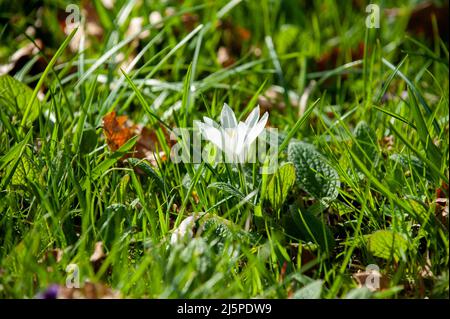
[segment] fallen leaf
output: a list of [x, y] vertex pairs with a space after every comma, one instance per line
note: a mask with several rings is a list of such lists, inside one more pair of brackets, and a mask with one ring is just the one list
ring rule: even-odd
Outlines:
[[[8, 63], [0, 65], [0, 76], [6, 74], [12, 74], [18, 71], [29, 61], [36, 55], [44, 48], [43, 42], [39, 38], [34, 40], [35, 43], [31, 43], [31, 42], [18, 50], [10, 56]], [[42, 72], [45, 68], [46, 63], [43, 57], [39, 57], [37, 61], [33, 65], [32, 69], [30, 70], [30, 74], [36, 74]]]
[[225, 68], [230, 66], [234, 64], [236, 62], [234, 58], [232, 57], [230, 52], [229, 49], [223, 46], [220, 46], [217, 53], [217, 60], [220, 65]]
[[[341, 47], [334, 47], [324, 53], [316, 60], [316, 64], [317, 70], [322, 71], [333, 69], [338, 67], [338, 62], [339, 58], [343, 53]], [[364, 43], [360, 42], [356, 48], [352, 48], [350, 53], [351, 55], [351, 61], [362, 59], [364, 55]]]
[[58, 263], [62, 260], [63, 252], [64, 254], [63, 250], [59, 249], [60, 248], [56, 248], [45, 252], [43, 256], [39, 261], [38, 259], [38, 263], [43, 264], [41, 263], [54, 262]]
[[[277, 86], [270, 86], [267, 90], [258, 97], [258, 103], [263, 110], [264, 111], [269, 111], [274, 109], [283, 110], [286, 108], [285, 100], [284, 95], [284, 88]], [[289, 99], [289, 103], [295, 108], [299, 108], [299, 103], [300, 97], [293, 91], [289, 90], [288, 93]]]
[[381, 147], [384, 151], [389, 152], [393, 150], [394, 148], [394, 136], [392, 135], [387, 135], [389, 136], [384, 136], [379, 142], [379, 143]]
[[[359, 288], [365, 287], [372, 291], [381, 291], [389, 288], [389, 280], [383, 275], [378, 271], [374, 270], [370, 270], [362, 271], [360, 270], [352, 276], [357, 282]], [[378, 285], [377, 283], [378, 280]]]
[[186, 31], [191, 32], [198, 24], [199, 20], [199, 16], [196, 14], [188, 13], [184, 13], [181, 17], [182, 22], [186, 30]]
[[123, 297], [120, 292], [116, 291], [105, 285], [100, 283], [96, 283], [86, 282], [82, 288], [71, 288], [60, 285], [54, 284], [50, 285], [47, 289], [36, 296], [37, 299], [119, 299]]
[[116, 151], [131, 138], [135, 135], [135, 126], [129, 122], [127, 116], [116, 116], [116, 112], [114, 111], [103, 117], [103, 131], [106, 137], [107, 144], [112, 152]]
[[103, 246], [103, 242], [100, 241], [95, 244], [94, 252], [90, 257], [90, 261], [93, 267], [95, 272], [97, 272], [100, 268], [103, 262], [106, 258], [106, 254], [104, 252]]
[[[161, 150], [162, 148], [159, 143], [156, 132], [141, 125], [136, 125], [129, 120], [127, 116], [117, 116], [115, 111], [103, 116], [103, 131], [108, 145], [111, 151], [115, 151], [127, 142], [131, 138], [134, 136], [139, 136], [135, 146], [131, 154], [126, 155], [122, 160], [131, 157], [148, 160], [153, 166], [157, 166], [158, 157], [163, 161], [167, 160], [166, 154]], [[163, 127], [161, 127], [169, 147], [172, 145], [167, 132]]]
[[[449, 18], [449, 6], [448, 1], [444, 1], [442, 5], [438, 5], [433, 1], [425, 1], [414, 7], [410, 14], [408, 23], [406, 29], [415, 36], [423, 36], [432, 40], [434, 40], [433, 33], [434, 35], [433, 21], [433, 17], [435, 17], [440, 37], [444, 40], [448, 42], [449, 30], [448, 20]], [[394, 8], [390, 9], [385, 9], [385, 15], [393, 19], [407, 13], [403, 10], [398, 8]]]
[[436, 202], [435, 212], [436, 216], [440, 219], [442, 223], [448, 227], [448, 223], [449, 219], [448, 215], [449, 211], [449, 200], [448, 196], [449, 188], [448, 184], [444, 183], [443, 182], [441, 188], [438, 188], [436, 192], [436, 197], [435, 204]]
[[[217, 26], [217, 30], [221, 31], [221, 35], [219, 43], [218, 53], [218, 61], [223, 67], [227, 67], [234, 63], [238, 58], [241, 54], [243, 45], [244, 42], [248, 42], [251, 38], [251, 32], [247, 29], [234, 23], [230, 18], [227, 19], [219, 20]], [[250, 49], [255, 53], [253, 47]]]

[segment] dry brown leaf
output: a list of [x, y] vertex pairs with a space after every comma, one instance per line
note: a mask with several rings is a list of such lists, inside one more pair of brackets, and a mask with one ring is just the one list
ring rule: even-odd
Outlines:
[[[163, 161], [167, 160], [166, 154], [162, 151], [155, 131], [142, 126], [133, 124], [128, 118], [127, 116], [117, 116], [114, 111], [104, 116], [103, 121], [103, 131], [108, 145], [111, 151], [115, 151], [127, 142], [131, 138], [134, 136], [139, 136], [131, 155], [126, 155], [123, 159], [130, 157], [134, 157], [140, 159], [147, 159], [153, 166], [157, 166], [157, 161], [159, 157]], [[169, 146], [171, 145], [167, 131], [161, 126]]]
[[217, 53], [217, 60], [220, 65], [225, 68], [230, 66], [234, 64], [235, 63], [235, 59], [232, 57], [230, 52], [229, 49], [223, 46], [220, 46]]
[[384, 151], [389, 152], [393, 150], [394, 146], [394, 136], [392, 135], [388, 135], [390, 136], [385, 136], [381, 139], [379, 143]]
[[181, 17], [182, 22], [186, 30], [186, 31], [191, 32], [198, 24], [199, 20], [199, 16], [196, 14], [188, 13], [184, 13]]
[[[283, 111], [286, 107], [284, 95], [284, 88], [277, 86], [270, 86], [267, 90], [258, 97], [258, 103], [264, 111], [269, 111], [275, 109]], [[298, 108], [300, 99], [296, 93], [290, 90], [288, 94], [289, 96], [289, 102], [294, 108]]]
[[436, 199], [435, 201], [436, 205], [435, 212], [436, 216], [440, 219], [442, 223], [448, 227], [448, 223], [449, 219], [448, 215], [449, 209], [449, 200], [448, 196], [449, 188], [448, 184], [447, 184], [443, 182], [441, 188], [438, 188], [436, 192]]
[[103, 242], [100, 241], [95, 244], [94, 252], [90, 257], [90, 261], [93, 267], [95, 272], [97, 272], [100, 268], [103, 262], [106, 258], [106, 254], [104, 252], [103, 246]]
[[[359, 270], [358, 272], [354, 273], [352, 277], [357, 281], [358, 285], [359, 288], [366, 287], [372, 291], [381, 291], [389, 288], [389, 280], [383, 275], [377, 271], [376, 270], [364, 271]], [[379, 278], [379, 288], [377, 289], [372, 285], [366, 283], [368, 279], [370, 283], [370, 279], [369, 276], [374, 276]]]
[[[317, 70], [322, 71], [333, 69], [338, 67], [338, 62], [339, 58], [343, 53], [341, 47], [333, 47], [328, 51], [324, 53], [316, 60]], [[364, 43], [360, 42], [356, 48], [351, 48], [351, 61], [362, 59], [364, 54]]]
[[82, 288], [71, 288], [60, 286], [57, 293], [57, 299], [120, 299], [121, 297], [120, 292], [115, 291], [103, 284], [86, 282]]
[[[444, 1], [443, 5], [437, 5], [432, 1], [426, 1], [417, 5], [412, 11], [410, 15], [407, 27], [407, 31], [408, 31], [417, 36], [421, 35], [434, 41], [433, 33], [434, 35], [433, 24], [433, 17], [435, 17], [440, 36], [444, 41], [448, 41], [449, 31], [449, 27], [448, 23], [449, 17], [449, 6], [448, 1]], [[385, 10], [386, 15], [392, 18], [395, 18], [403, 14], [403, 10], [395, 8]]]
[[103, 131], [105, 135], [107, 143], [111, 151], [115, 151], [123, 145], [131, 138], [135, 135], [135, 126], [129, 122], [127, 116], [116, 116], [116, 111], [112, 111], [114, 112], [109, 113], [103, 117]]
[[[34, 55], [38, 54], [39, 50], [42, 50], [44, 47], [42, 40], [36, 38], [35, 43], [30, 43], [21, 48], [11, 55], [8, 62], [4, 65], [0, 65], [0, 76], [6, 74], [10, 73], [14, 73], [22, 68]], [[41, 72], [45, 69], [45, 60], [41, 57], [39, 57], [37, 62], [33, 66], [33, 68], [30, 72], [30, 74], [35, 74]]]
[[243, 42], [249, 41], [251, 37], [251, 32], [247, 29], [234, 23], [231, 19], [225, 19], [223, 20], [219, 20], [217, 26], [217, 30], [221, 31], [221, 36], [219, 44], [218, 55], [218, 59], [221, 64], [226, 67], [234, 63], [242, 53]]
[[46, 267], [47, 272], [50, 273], [54, 271], [53, 264], [61, 262], [63, 254], [63, 250], [59, 249], [60, 248], [56, 248], [45, 252], [41, 259], [38, 260], [38, 264], [40, 264]]

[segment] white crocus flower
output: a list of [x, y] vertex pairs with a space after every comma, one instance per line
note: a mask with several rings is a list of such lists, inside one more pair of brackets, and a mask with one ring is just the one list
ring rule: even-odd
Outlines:
[[268, 115], [267, 111], [260, 119], [260, 111], [259, 106], [255, 107], [245, 121], [246, 122], [238, 122], [234, 113], [230, 107], [226, 104], [224, 104], [221, 114], [220, 121], [220, 125], [208, 117], [203, 117], [204, 122], [196, 121], [196, 124], [204, 138], [214, 144], [214, 145], [225, 153], [227, 159], [236, 162], [243, 162], [250, 147], [256, 139], [263, 131], [268, 119]]

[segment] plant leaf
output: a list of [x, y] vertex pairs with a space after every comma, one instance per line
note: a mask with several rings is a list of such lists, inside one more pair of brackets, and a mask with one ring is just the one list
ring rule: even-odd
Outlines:
[[328, 164], [323, 156], [317, 151], [313, 145], [302, 142], [289, 143], [288, 156], [289, 161], [293, 162], [295, 166], [297, 185], [316, 198], [326, 203], [335, 199], [338, 195], [338, 189], [340, 186], [339, 174]]
[[364, 121], [360, 121], [355, 128], [354, 132], [356, 143], [353, 144], [352, 149], [355, 155], [369, 168], [376, 166], [376, 164], [378, 157], [377, 139], [374, 130]]
[[283, 164], [272, 177], [269, 182], [267, 188], [268, 195], [266, 196], [274, 209], [279, 209], [286, 199], [289, 191], [295, 182], [295, 168], [293, 163], [289, 162]]
[[379, 230], [370, 235], [368, 242], [368, 249], [374, 256], [389, 260], [389, 259], [393, 258], [397, 261], [408, 248], [408, 243], [401, 235], [389, 230]]
[[[24, 114], [25, 111], [29, 102], [32, 98], [33, 90], [26, 85], [12, 77], [8, 75], [2, 75], [0, 78], [0, 106], [6, 108], [13, 110], [17, 110], [21, 113]], [[30, 113], [28, 117], [27, 124], [29, 124], [35, 120], [39, 113], [39, 101], [35, 99], [32, 104]]]
[[323, 281], [321, 280], [317, 280], [310, 283], [295, 292], [293, 296], [294, 299], [318, 299], [321, 297]]

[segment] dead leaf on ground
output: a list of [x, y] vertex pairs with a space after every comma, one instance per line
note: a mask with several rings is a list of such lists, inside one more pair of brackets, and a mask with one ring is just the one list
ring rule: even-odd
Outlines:
[[[291, 243], [290, 246], [290, 253], [291, 259], [293, 262], [297, 262], [297, 259], [300, 258], [302, 263], [300, 264], [305, 265], [311, 262], [316, 259], [316, 257], [315, 253], [312, 248], [307, 245], [303, 244]], [[299, 251], [301, 245], [301, 251], [299, 257]]]
[[[263, 111], [269, 111], [275, 109], [282, 111], [286, 108], [284, 93], [284, 89], [279, 86], [270, 86], [267, 90], [258, 97], [258, 103]], [[293, 108], [299, 108], [299, 102], [300, 98], [294, 91], [289, 91], [288, 94], [289, 98], [289, 102]]]
[[[139, 137], [131, 154], [124, 156], [123, 160], [129, 157], [134, 157], [140, 159], [147, 159], [153, 166], [157, 166], [157, 162], [158, 158], [164, 161], [167, 160], [167, 157], [158, 141], [156, 131], [143, 126], [132, 123], [127, 116], [117, 116], [115, 111], [103, 116], [103, 131], [108, 145], [111, 151], [115, 151], [125, 144], [128, 140], [134, 136], [139, 136]], [[167, 131], [162, 127], [161, 128], [170, 147], [171, 144]]]
[[394, 136], [392, 135], [387, 135], [389, 136], [384, 136], [379, 142], [380, 145], [383, 150], [383, 151], [388, 152], [392, 151], [394, 147]]
[[64, 251], [58, 248], [54, 248], [56, 249], [52, 249], [45, 252], [42, 257], [38, 260], [38, 264], [42, 265], [46, 267], [46, 271], [50, 273], [54, 271], [53, 267], [55, 263], [59, 263], [61, 262]]
[[389, 280], [377, 270], [369, 270], [363, 271], [360, 270], [351, 276], [356, 280], [358, 284], [358, 288], [366, 287], [372, 291], [380, 291], [385, 290], [389, 288]]
[[58, 248], [56, 248], [45, 252], [41, 259], [38, 260], [38, 263], [42, 264], [43, 263], [50, 262], [54, 262], [59, 263], [62, 259], [62, 258], [64, 251]]
[[236, 61], [231, 55], [229, 49], [223, 46], [220, 46], [217, 52], [217, 60], [220, 65], [225, 68], [226, 68], [234, 64]]
[[[217, 24], [217, 28], [221, 33], [221, 37], [219, 42], [219, 46], [217, 54], [218, 55], [217, 59], [223, 67], [227, 67], [233, 64], [241, 55], [243, 43], [249, 41], [251, 37], [251, 32], [247, 29], [234, 23], [230, 18], [227, 19], [219, 20]], [[252, 48], [253, 52], [255, 55], [254, 48]]]
[[120, 292], [116, 291], [105, 285], [100, 283], [96, 283], [86, 282], [83, 287], [79, 288], [71, 288], [64, 286], [55, 284], [50, 286], [44, 291], [36, 296], [37, 299], [119, 299], [123, 297]]
[[129, 121], [127, 116], [116, 116], [116, 111], [109, 113], [103, 117], [103, 131], [106, 138], [106, 141], [111, 151], [114, 152], [127, 142], [131, 138], [136, 135], [135, 134], [136, 127]]
[[95, 244], [94, 252], [90, 257], [90, 261], [93, 267], [95, 272], [97, 272], [100, 268], [106, 258], [106, 254], [104, 252], [103, 246], [103, 242], [100, 241]]
[[[316, 66], [317, 70], [322, 71], [333, 69], [338, 67], [338, 61], [340, 56], [344, 53], [340, 47], [334, 47], [322, 54], [316, 61]], [[362, 59], [364, 54], [364, 43], [360, 42], [357, 47], [351, 49], [351, 61]]]
[[[442, 5], [438, 5], [431, 1], [426, 1], [415, 6], [410, 15], [406, 30], [417, 36], [424, 36], [432, 40], [434, 39], [433, 34], [434, 34], [433, 25], [433, 17], [435, 17], [440, 36], [443, 40], [448, 42], [449, 30], [448, 19], [449, 21], [449, 5], [447, 0]], [[391, 18], [395, 18], [404, 14], [400, 8], [385, 9], [386, 15]]]
[[182, 22], [186, 30], [186, 31], [190, 32], [194, 30], [194, 28], [198, 25], [199, 21], [199, 17], [197, 14], [189, 13], [184, 13], [181, 17]]
[[[80, 5], [81, 13], [85, 20], [84, 26], [79, 28], [69, 45], [72, 52], [76, 52], [78, 51], [81, 38], [84, 37], [85, 41], [84, 45], [87, 49], [92, 43], [92, 41], [97, 41], [101, 42], [103, 38], [104, 32], [103, 28], [100, 23], [100, 19], [95, 8], [92, 1], [83, 0]], [[78, 26], [75, 22], [71, 25], [67, 24], [68, 20], [67, 19], [70, 13], [62, 10], [58, 12], [58, 17], [59, 25], [66, 35], [68, 35]]]
[[[9, 73], [13, 74], [22, 69], [22, 67], [36, 55], [45, 47], [41, 39], [36, 39], [35, 43], [31, 43], [31, 42], [18, 50], [10, 56], [8, 63], [0, 65], [0, 76]], [[43, 57], [39, 57], [37, 61], [33, 65], [32, 69], [30, 70], [30, 74], [36, 74], [41, 72], [45, 69], [46, 63]]]
[[449, 209], [449, 200], [448, 196], [449, 188], [448, 184], [444, 183], [443, 182], [441, 188], [438, 188], [436, 192], [436, 198], [435, 202], [436, 204], [435, 213], [437, 217], [442, 223], [448, 227], [448, 223], [449, 219], [448, 215]]

